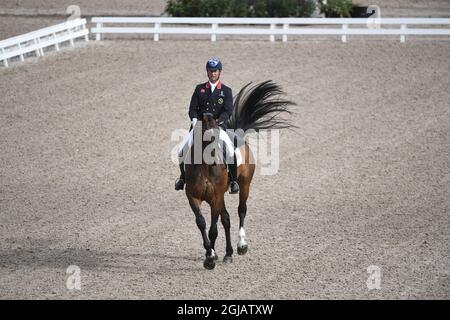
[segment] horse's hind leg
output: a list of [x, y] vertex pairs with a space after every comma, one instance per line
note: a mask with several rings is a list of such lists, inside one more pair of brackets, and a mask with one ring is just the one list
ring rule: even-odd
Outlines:
[[226, 241], [226, 254], [223, 261], [226, 263], [231, 263], [232, 261], [233, 248], [232, 248], [230, 231], [231, 225], [230, 220], [230, 216], [224, 205], [221, 214], [221, 221], [223, 225], [225, 231]]
[[244, 226], [244, 222], [246, 215], [247, 211], [247, 207], [246, 203], [249, 195], [249, 183], [245, 183], [243, 180], [240, 184], [239, 202], [238, 211], [240, 221], [239, 226], [239, 239], [237, 247], [238, 255], [242, 255], [246, 254], [248, 249], [248, 245], [245, 238], [246, 236]]
[[191, 207], [195, 215], [196, 219], [196, 223], [201, 233], [203, 240], [203, 244], [206, 251], [206, 257], [204, 263], [204, 267], [207, 269], [214, 269], [215, 266], [214, 255], [210, 242], [206, 233], [206, 222], [200, 210], [200, 206], [201, 202], [199, 199], [190, 198], [189, 201]]

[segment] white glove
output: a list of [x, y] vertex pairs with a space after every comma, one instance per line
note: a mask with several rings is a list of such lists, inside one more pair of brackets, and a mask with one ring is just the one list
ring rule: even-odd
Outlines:
[[193, 118], [191, 122], [192, 126], [193, 128], [197, 122], [197, 118]]

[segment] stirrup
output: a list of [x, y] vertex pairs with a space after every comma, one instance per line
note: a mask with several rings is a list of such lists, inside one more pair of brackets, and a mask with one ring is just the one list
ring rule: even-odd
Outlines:
[[183, 179], [179, 178], [178, 178], [175, 183], [175, 190], [180, 191], [178, 190], [182, 190], [184, 189], [184, 185], [185, 183]]
[[239, 185], [236, 181], [232, 181], [231, 183], [230, 190], [230, 194], [235, 194], [239, 193], [240, 190]]

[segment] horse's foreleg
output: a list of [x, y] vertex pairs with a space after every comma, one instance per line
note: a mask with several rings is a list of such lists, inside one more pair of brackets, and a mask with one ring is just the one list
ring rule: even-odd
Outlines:
[[230, 220], [230, 216], [228, 212], [224, 206], [221, 213], [221, 221], [223, 225], [225, 231], [226, 243], [226, 255], [224, 258], [224, 263], [228, 263], [232, 262], [232, 258], [233, 250], [231, 242], [230, 230], [231, 226]]
[[204, 262], [204, 267], [208, 269], [213, 269], [215, 266], [214, 257], [210, 242], [207, 235], [206, 230], [206, 222], [201, 212], [200, 207], [201, 201], [197, 199], [189, 199], [190, 206], [194, 213], [196, 218], [196, 223], [201, 233], [203, 240], [203, 244], [206, 251], [206, 258]]

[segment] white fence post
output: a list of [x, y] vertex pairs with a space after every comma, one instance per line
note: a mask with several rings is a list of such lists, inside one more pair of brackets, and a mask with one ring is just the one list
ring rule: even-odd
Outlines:
[[[275, 42], [275, 36], [274, 34], [270, 34], [270, 40], [271, 42]], [[276, 28], [276, 24], [270, 24], [270, 30], [275, 30]]]
[[[69, 40], [71, 45], [71, 47], [75, 47], [73, 38], [69, 38], [71, 39]], [[68, 28], [68, 32], [71, 33], [76, 31], [75, 28], [71, 29], [73, 28]]]
[[[3, 63], [5, 67], [8, 67], [8, 62], [6, 57], [3, 61]], [[1, 50], [3, 55], [5, 52], [5, 51], [3, 48]]]
[[154, 25], [155, 29], [154, 38], [153, 36], [154, 40], [155, 41], [159, 41], [159, 35], [158, 31], [161, 27], [161, 24], [159, 23], [155, 23]]
[[213, 33], [211, 35], [211, 40], [212, 42], [216, 42], [217, 38], [217, 36], [215, 32], [218, 28], [218, 24], [217, 23], [213, 23], [212, 26]]
[[[40, 53], [41, 56], [44, 56], [44, 53], [43, 48], [39, 48], [41, 49], [38, 49]], [[37, 43], [40, 44], [40, 39], [38, 36], [37, 41]]]
[[[406, 37], [405, 35], [401, 35], [400, 38], [400, 42], [403, 43], [406, 41]], [[401, 30], [406, 30], [407, 28], [408, 27], [404, 24], [401, 25]]]
[[[35, 52], [36, 56], [39, 57], [40, 57], [40, 49], [36, 49]], [[39, 43], [38, 42], [37, 39], [33, 39], [33, 42], [35, 45]]]
[[[89, 40], [89, 36], [88, 32], [85, 36], [85, 41], [88, 42]], [[83, 24], [83, 30], [86, 30], [87, 29], [86, 24]]]
[[[57, 41], [55, 44], [55, 47], [56, 51], [60, 51], [59, 44]], [[53, 33], [53, 38], [56, 39], [56, 33]]]
[[[341, 41], [344, 43], [348, 42], [347, 41], [347, 35], [344, 33], [341, 38]], [[348, 24], [344, 24], [343, 23], [342, 28], [344, 31], [348, 29]]]
[[[23, 54], [20, 54], [20, 59], [23, 63], [24, 60], [24, 58]], [[22, 48], [19, 42], [18, 45], [19, 50], [23, 49]]]
[[[96, 36], [96, 41], [99, 41], [103, 39], [102, 34], [103, 33], [97, 33]], [[96, 26], [97, 29], [102, 29], [103, 27], [103, 23], [97, 23]]]
[[[287, 42], [288, 38], [289, 37], [285, 34], [283, 34], [282, 39], [283, 42]], [[288, 30], [289, 28], [289, 24], [283, 24], [283, 30]]]

